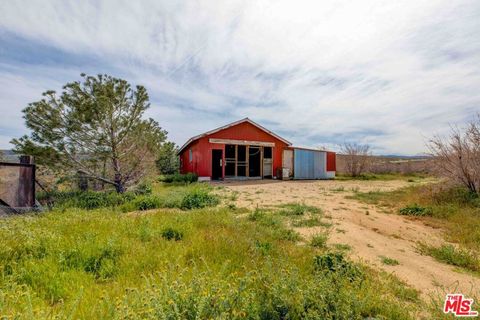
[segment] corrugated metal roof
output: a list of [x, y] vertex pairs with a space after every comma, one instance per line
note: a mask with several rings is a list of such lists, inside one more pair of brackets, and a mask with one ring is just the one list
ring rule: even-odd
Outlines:
[[297, 146], [290, 146], [287, 148], [294, 149], [299, 149], [303, 150], [318, 151], [327, 152], [331, 152], [331, 151], [323, 149], [313, 147]]

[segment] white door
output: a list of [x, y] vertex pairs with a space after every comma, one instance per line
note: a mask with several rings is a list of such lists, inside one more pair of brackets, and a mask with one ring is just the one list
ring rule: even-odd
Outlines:
[[290, 177], [293, 176], [293, 150], [285, 149], [284, 151], [283, 149], [282, 167], [283, 169], [287, 169], [288, 170], [288, 174]]

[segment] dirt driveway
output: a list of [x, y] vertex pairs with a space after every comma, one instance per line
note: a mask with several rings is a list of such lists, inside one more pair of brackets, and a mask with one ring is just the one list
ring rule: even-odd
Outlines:
[[[372, 205], [368, 205], [346, 197], [356, 191], [388, 191], [411, 185], [411, 182], [396, 180], [390, 181], [272, 181], [259, 180], [243, 182], [221, 182], [227, 192], [235, 192], [235, 202], [238, 207], [273, 207], [283, 204], [297, 202], [322, 208], [326, 217], [331, 217], [333, 225], [330, 229], [329, 244], [346, 244], [351, 247], [350, 254], [352, 258], [364, 261], [370, 265], [394, 274], [425, 295], [448, 292], [461, 292], [465, 294], [478, 293], [480, 289], [480, 279], [469, 274], [460, 272], [453, 267], [436, 261], [432, 257], [420, 255], [415, 248], [418, 241], [434, 245], [439, 245], [444, 242], [441, 231], [425, 225], [420, 221], [387, 212], [383, 209]], [[322, 227], [294, 228], [307, 239], [322, 230]], [[382, 256], [398, 260], [399, 265], [385, 265], [382, 261]]]

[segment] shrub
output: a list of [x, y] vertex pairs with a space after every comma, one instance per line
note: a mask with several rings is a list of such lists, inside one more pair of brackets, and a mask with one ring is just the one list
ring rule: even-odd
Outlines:
[[295, 242], [301, 240], [301, 237], [299, 233], [292, 229], [290, 229], [280, 228], [276, 230], [276, 234], [278, 239], [283, 240]]
[[476, 193], [474, 193], [463, 187], [450, 187], [452, 188], [443, 189], [439, 190], [432, 195], [433, 200], [436, 204], [443, 205], [448, 204], [469, 205], [480, 207], [480, 196]]
[[291, 203], [282, 205], [284, 209], [279, 212], [283, 215], [290, 216], [300, 216], [305, 214], [308, 213], [316, 214], [321, 213], [321, 209], [303, 204], [297, 203]]
[[391, 266], [395, 266], [400, 264], [399, 263], [398, 260], [391, 258], [383, 256], [380, 256], [380, 258], [383, 264]]
[[181, 209], [193, 209], [209, 207], [216, 206], [219, 202], [218, 196], [210, 194], [209, 190], [202, 188], [195, 188], [188, 191], [186, 195], [184, 196], [180, 205]]
[[96, 276], [95, 277], [103, 279], [110, 278], [114, 276], [116, 269], [116, 264], [118, 259], [122, 252], [117, 248], [111, 246], [107, 246], [95, 254], [88, 257], [84, 262], [84, 271], [92, 273]]
[[292, 226], [297, 227], [309, 227], [322, 226], [326, 226], [329, 224], [322, 222], [319, 218], [315, 217], [311, 217], [313, 218], [295, 220], [292, 222]]
[[444, 262], [448, 264], [464, 268], [476, 272], [480, 272], [480, 260], [477, 255], [465, 249], [457, 248], [451, 244], [443, 245], [439, 247], [430, 246], [425, 244], [419, 244], [419, 249], [421, 253], [429, 255], [440, 261]]
[[106, 206], [106, 200], [104, 194], [99, 193], [95, 192], [84, 192], [79, 195], [78, 200], [78, 204], [80, 208], [91, 209], [93, 209], [101, 207]]
[[250, 221], [256, 222], [260, 225], [277, 230], [278, 229], [284, 230], [282, 221], [279, 217], [264, 209], [258, 208], [256, 208], [253, 212], [249, 214], [247, 219]]
[[164, 175], [159, 177], [158, 180], [160, 182], [168, 183], [172, 183], [174, 180], [174, 174], [170, 174], [172, 175]]
[[352, 249], [350, 245], [347, 244], [337, 243], [333, 245], [335, 249], [342, 251], [348, 251]]
[[140, 241], [145, 242], [151, 241], [154, 235], [154, 232], [150, 226], [150, 222], [147, 220], [142, 220], [138, 228], [138, 236], [140, 240]]
[[105, 207], [119, 206], [135, 198], [135, 193], [131, 192], [119, 193], [108, 191], [110, 192], [80, 191], [53, 191], [55, 192], [39, 193], [38, 197], [39, 201], [52, 201], [54, 206], [57, 207], [69, 208], [73, 207], [90, 210]]
[[39, 202], [43, 203], [49, 200], [54, 200], [52, 201], [59, 200], [64, 200], [65, 198], [69, 198], [73, 196], [74, 195], [78, 195], [79, 192], [77, 191], [62, 192], [58, 191], [54, 191], [45, 192], [43, 191], [36, 192], [36, 198]]
[[178, 241], [183, 239], [183, 233], [170, 227], [168, 227], [164, 229], [161, 234], [164, 239], [169, 240], [173, 240]]
[[345, 157], [345, 167], [346, 171], [349, 175], [353, 177], [357, 177], [363, 174], [368, 168], [370, 164], [371, 160], [371, 150], [370, 146], [366, 144], [364, 145], [353, 143], [346, 142], [341, 145], [341, 152]]
[[326, 233], [319, 233], [315, 235], [314, 235], [311, 240], [310, 245], [317, 248], [325, 248], [328, 238], [328, 234]]
[[138, 210], [148, 210], [158, 208], [162, 206], [162, 204], [161, 200], [157, 196], [149, 195], [147, 196], [141, 196], [136, 198], [133, 202], [134, 208]]
[[161, 176], [159, 180], [162, 182], [169, 183], [193, 183], [198, 181], [198, 177], [196, 174], [192, 173], [183, 174], [175, 173], [177, 174], [166, 175], [162, 177]]
[[432, 209], [430, 208], [420, 206], [417, 204], [413, 204], [400, 209], [399, 211], [401, 215], [418, 216], [431, 216], [432, 214]]
[[198, 176], [196, 174], [192, 173], [188, 173], [184, 175], [183, 176], [183, 181], [189, 183], [197, 182], [198, 180]]
[[137, 195], [148, 195], [152, 194], [152, 185], [149, 183], [144, 182], [136, 186], [135, 190], [134, 188], [134, 193]]
[[446, 139], [440, 136], [435, 136], [428, 145], [430, 153], [434, 159], [433, 163], [436, 173], [445, 177], [452, 182], [462, 185], [473, 193], [480, 193], [480, 162], [477, 160], [480, 159], [480, 150], [479, 146], [480, 136], [480, 112], [475, 118], [468, 122], [466, 127], [462, 128], [451, 126], [450, 134]]
[[265, 213], [264, 210], [257, 208], [254, 211], [248, 215], [248, 220], [253, 221], [257, 221], [261, 220], [265, 217]]
[[121, 194], [120, 194], [116, 192], [109, 192], [104, 194], [106, 199], [105, 202], [106, 206], [119, 206], [136, 198], [136, 194], [132, 192], [125, 192]]
[[343, 277], [347, 278], [351, 281], [359, 280], [364, 278], [364, 275], [362, 271], [358, 266], [351, 262], [346, 260], [342, 253], [332, 253], [330, 252], [323, 255], [317, 255], [314, 259], [314, 264], [316, 272], [321, 272], [327, 275], [330, 274], [337, 274]]
[[255, 243], [255, 248], [264, 255], [266, 255], [271, 251], [272, 247], [272, 243], [268, 242], [263, 242], [256, 240]]
[[64, 253], [61, 257], [60, 261], [64, 268], [73, 269], [78, 269], [92, 274], [99, 279], [105, 279], [113, 277], [116, 272], [116, 267], [118, 260], [122, 254], [121, 248], [110, 242], [103, 244], [91, 244], [88, 246], [74, 248]]

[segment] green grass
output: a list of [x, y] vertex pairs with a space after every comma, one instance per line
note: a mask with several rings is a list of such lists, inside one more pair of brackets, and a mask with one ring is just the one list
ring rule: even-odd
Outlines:
[[184, 184], [193, 183], [198, 181], [198, 177], [197, 175], [192, 173], [183, 174], [175, 173], [177, 174], [163, 175], [158, 178], [159, 183], [160, 182], [170, 183], [179, 184]]
[[439, 247], [431, 246], [424, 244], [419, 244], [418, 248], [422, 254], [430, 255], [439, 261], [471, 271], [475, 272], [480, 274], [480, 260], [478, 256], [474, 253], [470, 251], [460, 248], [458, 248], [450, 244], [443, 245]]
[[283, 240], [295, 242], [301, 240], [301, 237], [298, 232], [287, 228], [280, 217], [273, 211], [262, 209], [258, 208], [248, 215], [247, 219], [250, 221], [255, 222], [264, 227], [270, 228], [274, 232], [278, 238]]
[[326, 222], [322, 221], [323, 213], [323, 209], [316, 207], [307, 205], [303, 203], [289, 203], [276, 206], [280, 209], [271, 210], [272, 214], [276, 215], [280, 218], [283, 218], [284, 222], [287, 223], [290, 221], [290, 225], [297, 228], [304, 227], [314, 227], [318, 226], [327, 227], [327, 228], [331, 226], [331, 223]]
[[372, 180], [383, 181], [400, 180], [404, 180], [409, 182], [413, 182], [420, 181], [429, 177], [427, 174], [415, 173], [406, 174], [398, 173], [384, 173], [378, 174], [370, 173], [366, 173], [356, 177], [353, 177], [346, 174], [337, 173], [335, 179], [336, 180], [344, 181], [355, 180]]
[[[370, 317], [404, 319], [414, 318], [414, 312], [403, 306], [410, 302], [401, 291], [389, 289], [399, 286], [392, 281], [365, 267], [343, 260], [337, 262], [339, 267], [327, 268], [330, 258], [316, 248], [297, 245], [287, 230], [266, 212], [254, 212], [249, 219], [238, 218], [227, 209], [207, 208], [193, 211], [159, 210], [145, 214], [126, 214], [114, 209], [82, 210], [78, 209], [58, 210], [35, 216], [21, 216], [0, 220], [0, 314], [12, 318], [49, 318], [102, 319], [125, 318], [133, 319], [180, 318], [184, 319], [205, 318], [253, 318], [258, 319], [309, 318], [336, 319], [340, 318], [359, 319]], [[346, 278], [343, 270], [359, 270], [360, 278]], [[413, 310], [417, 310], [417, 304], [412, 304]]]
[[427, 207], [423, 207], [415, 203], [411, 205], [407, 205], [407, 206], [400, 209], [399, 212], [401, 215], [414, 216], [430, 216], [432, 215], [432, 211], [431, 209]]
[[349, 251], [353, 248], [350, 245], [341, 243], [335, 243], [334, 245], [333, 243], [333, 248], [337, 249], [335, 250], [344, 251]]
[[310, 217], [312, 218], [300, 219], [296, 219], [292, 221], [292, 226], [295, 227], [313, 227], [318, 226], [329, 227], [331, 224], [321, 221], [321, 219], [317, 217]]
[[328, 233], [324, 232], [322, 233], [318, 233], [312, 236], [310, 243], [311, 246], [317, 248], [326, 248], [327, 241], [328, 239]]
[[383, 256], [380, 256], [380, 258], [381, 262], [385, 265], [394, 266], [399, 265], [399, 264], [398, 260], [391, 258]]
[[218, 205], [220, 201], [218, 196], [212, 193], [213, 189], [207, 184], [195, 183], [176, 185], [165, 184], [164, 183], [152, 185], [141, 185], [133, 190], [120, 194], [111, 191], [103, 192], [96, 192], [92, 191], [82, 192], [78, 191], [54, 192], [47, 194], [40, 193], [39, 198], [40, 201], [45, 201], [49, 198], [54, 200], [54, 207], [58, 209], [65, 210], [72, 208], [86, 209], [91, 210], [105, 207], [114, 208], [120, 208], [123, 212], [128, 212], [136, 210], [148, 210], [158, 208], [179, 208], [187, 210], [189, 209], [209, 207]]
[[[85, 210], [69, 206], [79, 200], [72, 197], [52, 211], [43, 214], [19, 216], [0, 220], [0, 315], [7, 318], [134, 319], [237, 319], [241, 318], [258, 319], [363, 319], [368, 317], [386, 319], [413, 319], [423, 303], [414, 299], [411, 290], [395, 278], [350, 261], [339, 252], [348, 249], [339, 245], [334, 253], [326, 246], [328, 231], [315, 235], [307, 246], [297, 232], [287, 227], [290, 222], [308, 226], [323, 225], [321, 209], [298, 203], [290, 203], [278, 209], [258, 209], [240, 217], [236, 208], [216, 207], [220, 200], [206, 184], [157, 184], [145, 187], [125, 201], [97, 209], [89, 205]], [[97, 195], [90, 196], [95, 202]]]
[[[411, 287], [405, 285], [405, 283], [390, 273], [384, 272], [383, 271], [382, 275], [388, 278], [390, 288], [400, 300], [404, 301], [417, 302], [417, 304], [420, 300], [420, 296], [419, 291]], [[432, 311], [432, 313], [437, 311], [441, 312], [442, 308], [429, 311]], [[443, 294], [441, 297], [444, 298]], [[435, 319], [437, 318], [432, 318]]]
[[313, 206], [309, 206], [305, 204], [301, 203], [287, 203], [289, 204], [285, 204], [278, 206], [283, 209], [279, 213], [285, 216], [302, 216], [308, 213], [313, 214], [321, 214], [322, 210], [319, 208]]

